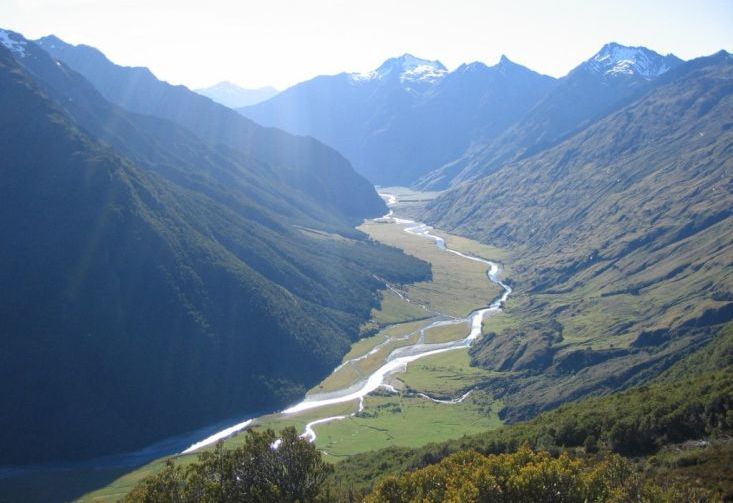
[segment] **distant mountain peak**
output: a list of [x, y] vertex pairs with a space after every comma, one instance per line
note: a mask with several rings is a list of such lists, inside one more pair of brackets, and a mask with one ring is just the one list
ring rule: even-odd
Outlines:
[[68, 44], [56, 36], [52, 34], [40, 38], [36, 42], [49, 47], [53, 49], [57, 46], [64, 46]]
[[599, 52], [586, 62], [587, 67], [596, 73], [611, 77], [623, 75], [637, 75], [647, 79], [656, 78], [670, 69], [680, 61], [677, 57], [671, 54], [664, 56], [644, 47], [631, 47], [622, 45], [615, 42], [611, 42], [604, 45]]
[[16, 56], [25, 57], [27, 42], [24, 37], [17, 33], [8, 30], [0, 29], [0, 43], [11, 51]]
[[384, 72], [396, 69], [403, 71], [409, 71], [418, 68], [431, 68], [437, 71], [446, 71], [446, 69], [440, 61], [434, 60], [428, 60], [416, 57], [408, 53], [406, 53], [401, 56], [395, 58], [391, 58], [384, 62], [377, 70], [377, 72]]
[[202, 88], [202, 90], [206, 89], [213, 90], [237, 90], [260, 91], [264, 91], [277, 92], [277, 89], [271, 86], [265, 86], [257, 88], [245, 88], [234, 83], [230, 81], [221, 81], [211, 86], [206, 88]]
[[378, 68], [370, 72], [359, 74], [360, 73], [351, 74], [352, 79], [356, 81], [383, 80], [390, 78], [398, 77], [400, 81], [408, 86], [413, 83], [433, 84], [442, 78], [448, 72], [446, 68], [440, 61], [434, 60], [428, 60], [416, 57], [408, 53], [406, 53], [401, 56], [388, 59]]
[[254, 105], [270, 98], [278, 93], [277, 89], [271, 86], [252, 89], [247, 89], [228, 81], [222, 81], [209, 87], [195, 90], [194, 92], [207, 97], [218, 103], [231, 108], [237, 108]]
[[456, 72], [474, 72], [487, 70], [489, 67], [484, 63], [479, 61], [475, 61], [470, 63], [465, 63], [459, 66]]

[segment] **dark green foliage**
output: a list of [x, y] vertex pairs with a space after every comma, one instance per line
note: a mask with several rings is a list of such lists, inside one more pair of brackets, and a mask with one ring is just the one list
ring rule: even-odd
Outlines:
[[332, 466], [322, 460], [320, 452], [309, 442], [299, 438], [294, 428], [282, 430], [277, 450], [272, 445], [278, 438], [272, 430], [261, 432], [249, 430], [244, 445], [234, 450], [226, 450], [219, 443], [214, 450], [201, 453], [196, 461], [184, 468], [169, 460], [162, 472], [142, 481], [124, 500], [139, 503], [195, 502], [210, 503], [241, 502], [312, 502], [320, 499], [324, 483], [329, 473], [333, 470]]
[[591, 454], [598, 452], [599, 449], [598, 444], [596, 437], [592, 435], [588, 435], [583, 443], [583, 446], [586, 453]]
[[532, 447], [554, 450], [583, 448], [589, 454], [598, 449], [626, 455], [641, 455], [654, 453], [664, 446], [692, 439], [730, 435], [733, 431], [733, 368], [697, 376], [693, 376], [671, 383], [656, 384], [601, 398], [593, 398], [566, 405], [554, 411], [545, 413], [528, 422], [507, 426], [501, 429], [417, 449], [391, 449], [358, 455], [337, 464], [334, 479], [336, 487], [360, 489], [371, 486], [386, 474], [395, 474], [436, 463], [450, 454], [465, 449], [472, 449], [484, 454], [497, 454], [514, 452], [525, 442]]
[[[277, 183], [281, 172], [224, 149], [215, 150], [169, 122], [127, 114], [103, 101], [85, 80], [29, 43], [22, 67], [4, 47], [0, 47], [0, 226], [4, 233], [0, 245], [0, 410], [14, 412], [0, 415], [1, 465], [78, 458], [128, 450], [243, 413], [280, 407], [298, 398], [336, 365], [377, 303], [383, 278], [397, 283], [429, 277], [429, 266], [396, 250], [374, 243], [349, 227], [355, 214], [339, 211], [327, 200], [319, 207], [316, 196], [291, 191], [289, 183]], [[302, 227], [329, 213], [331, 217], [320, 231]], [[356, 201], [362, 196], [345, 186], [343, 191]], [[288, 203], [269, 205], [279, 199]]]

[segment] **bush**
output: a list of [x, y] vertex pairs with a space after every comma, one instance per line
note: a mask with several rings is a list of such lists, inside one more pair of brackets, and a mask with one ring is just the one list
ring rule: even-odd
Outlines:
[[590, 501], [617, 502], [635, 501], [642, 502], [657, 502], [674, 501], [675, 495], [641, 479], [634, 471], [630, 463], [618, 455], [612, 455], [603, 461], [597, 462], [571, 458], [565, 453], [556, 458], [545, 451], [535, 453], [526, 444], [515, 453], [485, 456], [475, 451], [462, 451], [447, 457], [439, 463], [398, 476], [389, 477], [380, 482], [366, 500], [370, 503], [419, 501], [428, 502], [439, 501], [503, 503], [520, 502], [552, 502], [581, 503]]
[[242, 501], [253, 502], [312, 502], [320, 499], [325, 478], [332, 472], [332, 467], [323, 461], [320, 452], [310, 443], [298, 437], [295, 428], [287, 428], [280, 433], [281, 441], [277, 449], [272, 447], [277, 437], [271, 429], [261, 433], [249, 429], [244, 445], [234, 450], [225, 450], [220, 442], [212, 451], [201, 453], [196, 462], [184, 469], [169, 461], [161, 472], [141, 482], [126, 498], [127, 502], [156, 503], [218, 503]]

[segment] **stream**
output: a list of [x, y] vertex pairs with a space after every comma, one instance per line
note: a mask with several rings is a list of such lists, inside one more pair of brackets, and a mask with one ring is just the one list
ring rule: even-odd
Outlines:
[[[391, 375], [405, 370], [408, 364], [422, 358], [454, 350], [467, 348], [481, 335], [483, 319], [488, 315], [501, 311], [506, 300], [512, 292], [512, 288], [499, 279], [500, 268], [497, 263], [481, 258], [465, 254], [447, 247], [445, 240], [441, 237], [431, 233], [432, 227], [415, 221], [396, 217], [392, 208], [397, 204], [397, 198], [394, 194], [379, 193], [385, 199], [390, 210], [388, 214], [376, 220], [405, 226], [404, 231], [410, 234], [433, 240], [438, 248], [468, 260], [479, 262], [488, 266], [487, 273], [488, 279], [503, 288], [503, 293], [489, 305], [475, 310], [466, 318], [438, 319], [420, 330], [424, 332], [431, 328], [448, 324], [470, 323], [470, 332], [465, 338], [443, 343], [424, 343], [422, 337], [414, 344], [397, 348], [390, 353], [383, 364], [365, 379], [347, 388], [341, 390], [307, 396], [304, 400], [280, 412], [287, 415], [353, 401], [359, 400], [358, 411], [352, 414], [320, 418], [307, 424], [302, 436], [312, 442], [316, 439], [314, 426], [350, 417], [363, 410], [363, 398], [380, 387], [396, 393], [396, 389], [384, 382]], [[181, 454], [189, 453], [246, 429], [254, 421], [248, 420], [220, 431], [188, 447]], [[335, 371], [351, 362], [363, 359], [377, 350], [378, 346], [365, 355], [347, 361], [336, 367]], [[458, 403], [467, 397], [468, 393], [458, 399], [442, 401], [440, 403]], [[428, 396], [424, 398], [436, 401]]]

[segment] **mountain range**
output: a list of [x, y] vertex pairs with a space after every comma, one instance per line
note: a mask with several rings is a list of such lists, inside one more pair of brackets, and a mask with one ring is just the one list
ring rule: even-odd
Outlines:
[[[441, 63], [405, 55], [388, 61], [374, 72], [321, 77], [298, 85], [261, 104], [240, 111], [254, 119], [335, 144], [367, 178], [380, 185], [407, 184], [422, 189], [445, 190], [417, 216], [435, 227], [511, 250], [511, 280], [517, 283], [517, 297], [506, 310], [516, 325], [486, 335], [472, 349], [472, 364], [507, 374], [484, 384], [494, 396], [504, 399], [503, 419], [516, 422], [580, 397], [617, 390], [645, 382], [715, 338], [733, 318], [733, 289], [730, 258], [733, 254], [733, 180], [731, 176], [731, 56], [725, 52], [685, 62], [673, 55], [663, 56], [647, 48], [610, 43], [559, 80], [541, 76], [504, 58], [495, 66], [463, 65], [450, 73]], [[320, 127], [338, 122], [332, 132]], [[386, 140], [381, 144], [371, 141], [375, 136]]]
[[[94, 47], [69, 44], [52, 35], [33, 42], [12, 31], [0, 30], [0, 307], [0, 467], [75, 460], [136, 449], [173, 435], [252, 412], [277, 410], [323, 379], [361, 336], [385, 286], [431, 279], [430, 264], [368, 238], [354, 226], [388, 211], [373, 185], [403, 185], [440, 192], [412, 202], [415, 217], [436, 228], [495, 246], [514, 294], [469, 350], [471, 365], [492, 371], [471, 385], [491, 398], [503, 423], [534, 421], [508, 429], [510, 438], [544, 448], [591, 446], [600, 438], [614, 451], [648, 455], [673, 437], [681, 442], [730, 431], [729, 400], [733, 295], [733, 56], [725, 51], [689, 61], [611, 42], [560, 79], [539, 74], [502, 56], [497, 64], [469, 63], [450, 71], [442, 63], [403, 54], [368, 72], [315, 77], [252, 105], [238, 107], [245, 93], [224, 84], [196, 92], [161, 81], [148, 69], [118, 66]], [[396, 449], [344, 462], [335, 473], [373, 485], [375, 472], [432, 464], [459, 445], [500, 452], [513, 448], [500, 431], [410, 453]], [[672, 391], [688, 385], [698, 388], [705, 401]], [[598, 417], [597, 407], [611, 409], [624, 406], [613, 420]]]
[[412, 185], [428, 189], [440, 189], [487, 174], [501, 164], [551, 146], [644, 92], [658, 77], [682, 61], [672, 55], [662, 56], [644, 47], [626, 47], [611, 42], [560, 80], [541, 75], [511, 61], [504, 55], [496, 65], [490, 67], [478, 62], [462, 65], [450, 72], [440, 62], [420, 59], [408, 54], [388, 60], [376, 70], [365, 74], [349, 73], [318, 77], [289, 88], [267, 101], [240, 109], [241, 113], [260, 123], [320, 139], [343, 153], [364, 176], [378, 185]]
[[295, 86], [260, 104], [240, 109], [241, 113], [264, 125], [279, 127], [294, 133], [313, 136], [333, 146], [348, 158], [357, 170], [373, 182], [381, 185], [410, 184], [425, 174], [460, 156], [476, 138], [496, 135], [518, 119], [553, 85], [554, 79], [533, 72], [504, 58], [496, 66], [488, 67], [481, 63], [464, 65], [449, 73], [440, 62], [424, 60], [406, 54], [387, 61], [377, 69], [366, 74], [344, 73], [333, 76], [322, 76]]

